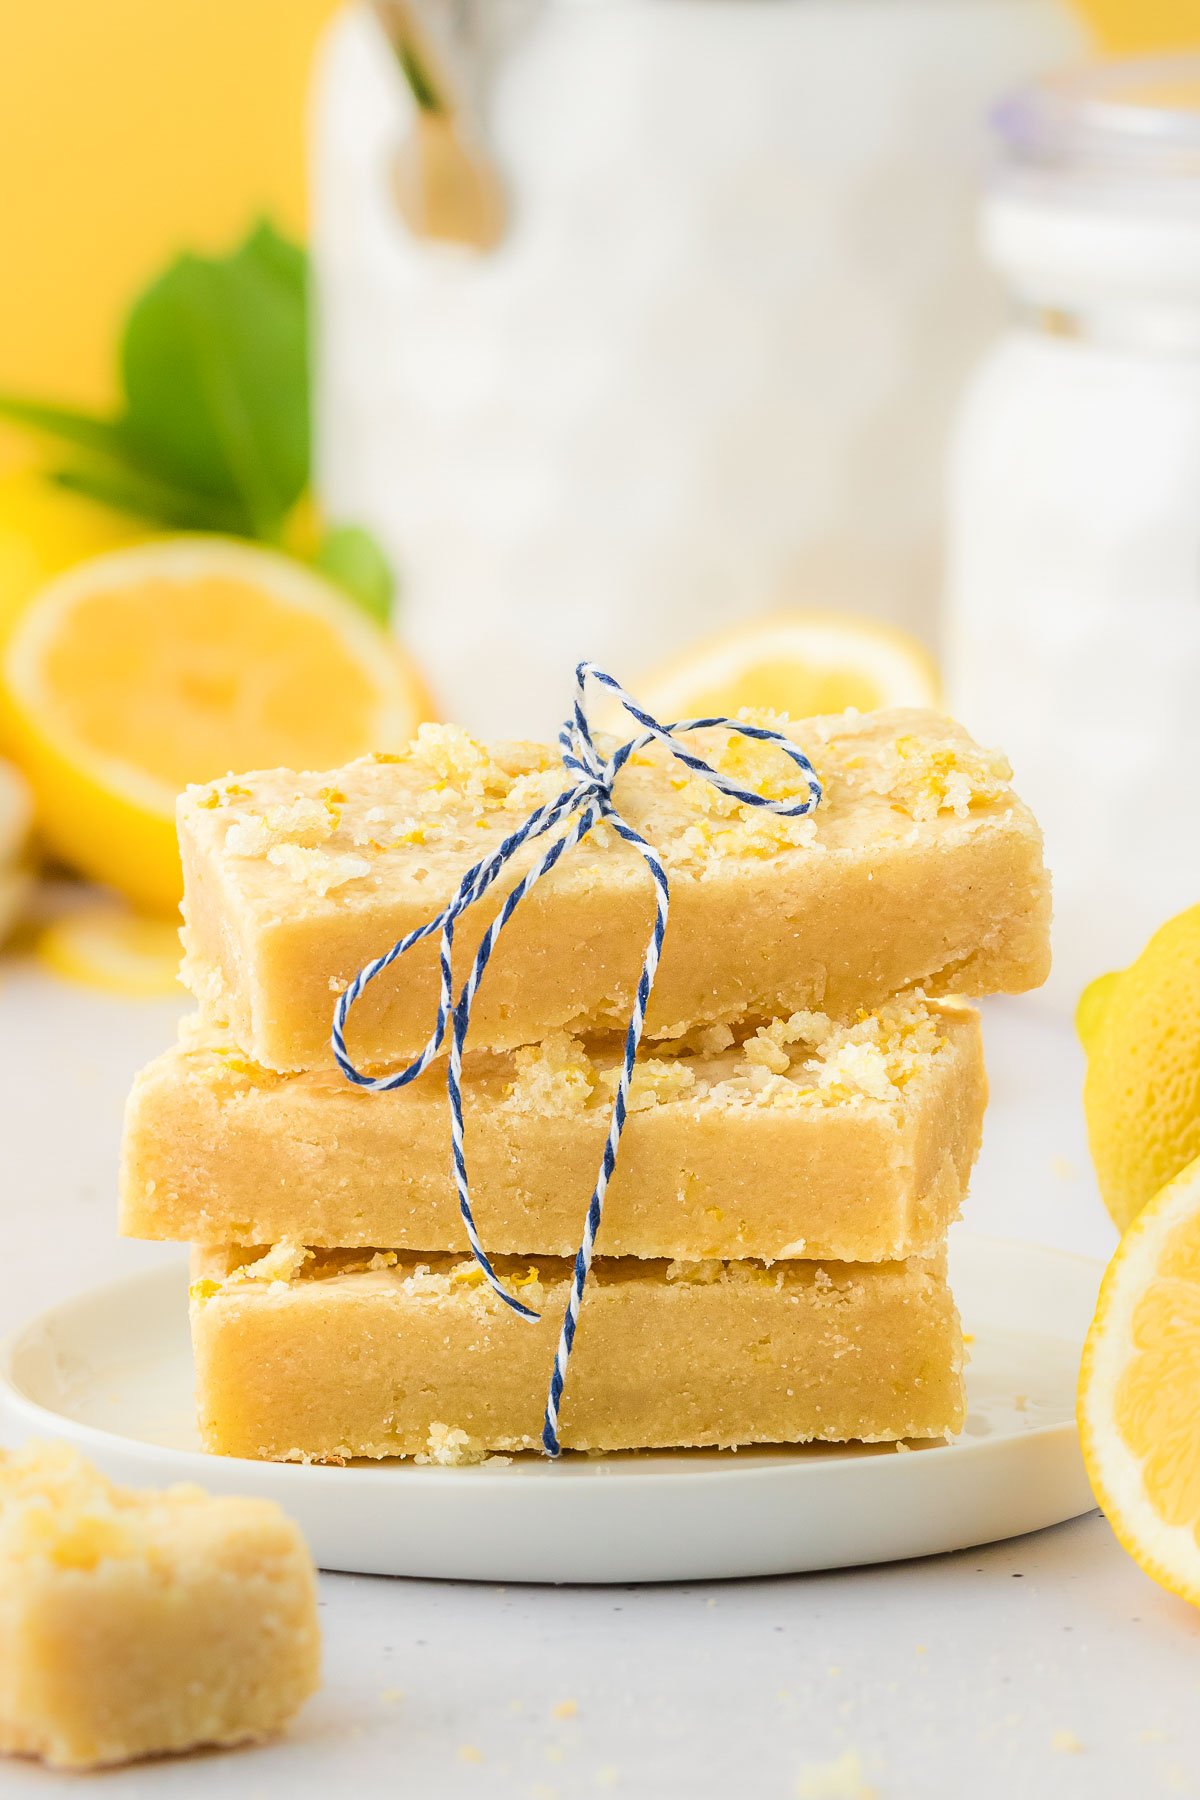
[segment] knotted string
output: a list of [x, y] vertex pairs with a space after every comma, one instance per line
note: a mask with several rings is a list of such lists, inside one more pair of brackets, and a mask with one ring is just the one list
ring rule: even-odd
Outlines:
[[[560, 795], [537, 810], [464, 875], [455, 895], [440, 913], [396, 942], [387, 952], [361, 969], [336, 1003], [331, 1041], [333, 1054], [345, 1078], [370, 1092], [397, 1090], [419, 1077], [439, 1054], [450, 1027], [447, 1079], [453, 1159], [459, 1205], [471, 1252], [497, 1296], [520, 1317], [534, 1322], [541, 1316], [504, 1288], [484, 1249], [473, 1218], [463, 1131], [462, 1060], [474, 999], [498, 939], [524, 898], [602, 819], [643, 857], [654, 883], [655, 914], [624, 1042], [624, 1052], [600, 1168], [588, 1207], [555, 1358], [541, 1437], [547, 1455], [559, 1456], [558, 1420], [566, 1374], [604, 1205], [627, 1116], [630, 1086], [666, 932], [670, 898], [668, 877], [657, 851], [620, 815], [613, 801], [614, 781], [634, 754], [656, 741], [687, 768], [736, 801], [790, 818], [807, 815], [821, 802], [822, 789], [809, 760], [794, 742], [780, 733], [745, 721], [718, 717], [691, 719], [664, 726], [639, 706], [612, 676], [588, 661], [577, 666], [573, 712], [558, 736], [568, 784]], [[346, 1051], [345, 1032], [349, 1013], [367, 985], [420, 941], [439, 934], [440, 986], [435, 1026], [424, 1049], [405, 1069], [373, 1077], [357, 1069]], [[742, 785], [686, 748], [675, 734], [717, 727], [778, 746], [806, 776], [805, 798], [772, 800]], [[457, 1000], [453, 990], [452, 953], [456, 920], [489, 891], [515, 854], [565, 821], [570, 824], [513, 887], [483, 936]], [[588, 677], [611, 692], [642, 730], [603, 760], [595, 746], [585, 704]]]

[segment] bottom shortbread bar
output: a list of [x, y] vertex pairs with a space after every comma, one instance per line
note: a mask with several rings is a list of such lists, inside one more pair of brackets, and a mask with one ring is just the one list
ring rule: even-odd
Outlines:
[[[515, 1316], [483, 1284], [474, 1262], [380, 1252], [305, 1251], [285, 1243], [266, 1253], [213, 1249], [196, 1251], [191, 1311], [201, 1433], [209, 1450], [238, 1457], [329, 1461], [406, 1455], [446, 1464], [539, 1447], [546, 1389], [568, 1290], [568, 1261], [500, 1262], [497, 1272], [543, 1315], [535, 1326]], [[963, 1423], [962, 1336], [942, 1257], [881, 1264], [596, 1262], [588, 1285], [561, 1415], [561, 1439], [566, 1448], [594, 1452], [638, 1448], [940, 1437]]]
[[66, 1446], [31, 1445], [13, 1455], [0, 1452], [0, 1749], [67, 1767], [95, 1767], [160, 1753], [260, 1739], [278, 1728], [318, 1685], [319, 1640], [314, 1569], [298, 1527], [269, 1501], [209, 1496], [193, 1486], [143, 1493], [117, 1487]]

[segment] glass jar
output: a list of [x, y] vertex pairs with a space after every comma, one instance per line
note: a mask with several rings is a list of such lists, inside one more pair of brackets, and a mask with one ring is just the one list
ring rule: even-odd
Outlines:
[[506, 213], [497, 242], [479, 250], [422, 237], [396, 203], [395, 160], [413, 133], [413, 100], [377, 21], [358, 5], [338, 15], [320, 55], [315, 109], [312, 244], [318, 316], [317, 460], [320, 491], [334, 517], [362, 519], [386, 545], [403, 579], [402, 627], [447, 714], [485, 732], [554, 732], [566, 711], [574, 662], [590, 655], [628, 682], [702, 634], [787, 605], [848, 606], [932, 635], [939, 578], [946, 432], [963, 378], [1001, 318], [996, 283], [979, 265], [970, 238], [986, 107], [1011, 83], [1074, 51], [1082, 35], [1062, 0], [461, 0], [453, 7], [409, 0], [422, 23], [455, 20], [454, 41], [440, 45], [475, 99], [479, 141], [494, 165]]
[[947, 641], [950, 705], [976, 735], [1006, 747], [1019, 788], [1043, 822], [1055, 885], [1055, 968], [1047, 994], [1065, 1008], [1093, 975], [1128, 961], [1168, 915], [1200, 899], [1200, 56], [1105, 64], [1045, 81], [1002, 104], [995, 115], [1000, 154], [982, 214], [984, 253], [1006, 279], [1013, 301], [1011, 325], [980, 365], [963, 403], [951, 455]]

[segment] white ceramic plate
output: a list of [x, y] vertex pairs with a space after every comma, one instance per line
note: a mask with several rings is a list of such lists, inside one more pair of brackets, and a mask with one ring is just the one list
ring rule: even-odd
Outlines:
[[1074, 1431], [1074, 1393], [1080, 1350], [1101, 1273], [1095, 1262], [1040, 1247], [955, 1234], [950, 1271], [971, 1345], [969, 1422], [959, 1440], [898, 1451], [891, 1446], [683, 1452], [566, 1459], [554, 1466], [532, 1456], [501, 1465], [447, 1469], [398, 1463], [330, 1467], [271, 1464], [209, 1456], [199, 1449], [193, 1423], [184, 1270], [169, 1269], [108, 1285], [48, 1310], [0, 1351], [0, 1419], [9, 1442], [37, 1433], [72, 1441], [116, 1479], [144, 1485], [194, 1479], [213, 1491], [261, 1495], [279, 1501], [301, 1523], [321, 1567], [365, 1573], [503, 1581], [626, 1582], [756, 1576], [912, 1558], [1014, 1536], [1077, 1516], [1093, 1506]]

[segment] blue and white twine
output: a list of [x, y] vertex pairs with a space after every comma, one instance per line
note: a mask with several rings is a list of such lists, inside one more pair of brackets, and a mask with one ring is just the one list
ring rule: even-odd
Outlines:
[[[822, 789], [809, 760], [794, 742], [780, 733], [745, 721], [718, 717], [691, 719], [664, 726], [641, 708], [613, 677], [588, 661], [578, 664], [573, 712], [558, 736], [568, 786], [555, 799], [534, 812], [489, 855], [470, 868], [444, 911], [395, 943], [386, 953], [362, 968], [336, 1003], [331, 1041], [334, 1056], [345, 1078], [371, 1092], [391, 1091], [416, 1080], [438, 1055], [451, 1025], [447, 1078], [453, 1158], [459, 1206], [472, 1253], [497, 1296], [521, 1318], [535, 1322], [540, 1316], [504, 1288], [482, 1245], [473, 1219], [464, 1141], [461, 1081], [463, 1056], [474, 998], [499, 936], [528, 892], [603, 819], [643, 857], [655, 885], [655, 916], [626, 1033], [624, 1053], [601, 1164], [589, 1204], [555, 1358], [541, 1437], [547, 1455], [559, 1456], [558, 1420], [566, 1373], [604, 1206], [627, 1116], [630, 1084], [664, 941], [669, 909], [669, 882], [659, 853], [618, 813], [612, 798], [615, 780], [633, 754], [657, 741], [687, 768], [736, 801], [790, 818], [807, 815], [821, 802]], [[435, 1027], [423, 1051], [404, 1069], [374, 1078], [357, 1069], [346, 1052], [345, 1033], [349, 1013], [367, 985], [420, 941], [437, 933], [440, 939], [440, 988]], [[683, 746], [674, 734], [720, 726], [746, 737], [777, 745], [806, 776], [805, 798], [772, 800], [743, 786]], [[569, 820], [568, 828], [515, 884], [480, 941], [467, 978], [455, 1001], [451, 971], [455, 922], [493, 886], [519, 848]], [[585, 688], [589, 677], [611, 692], [642, 729], [604, 760], [596, 749], [585, 707]]]

